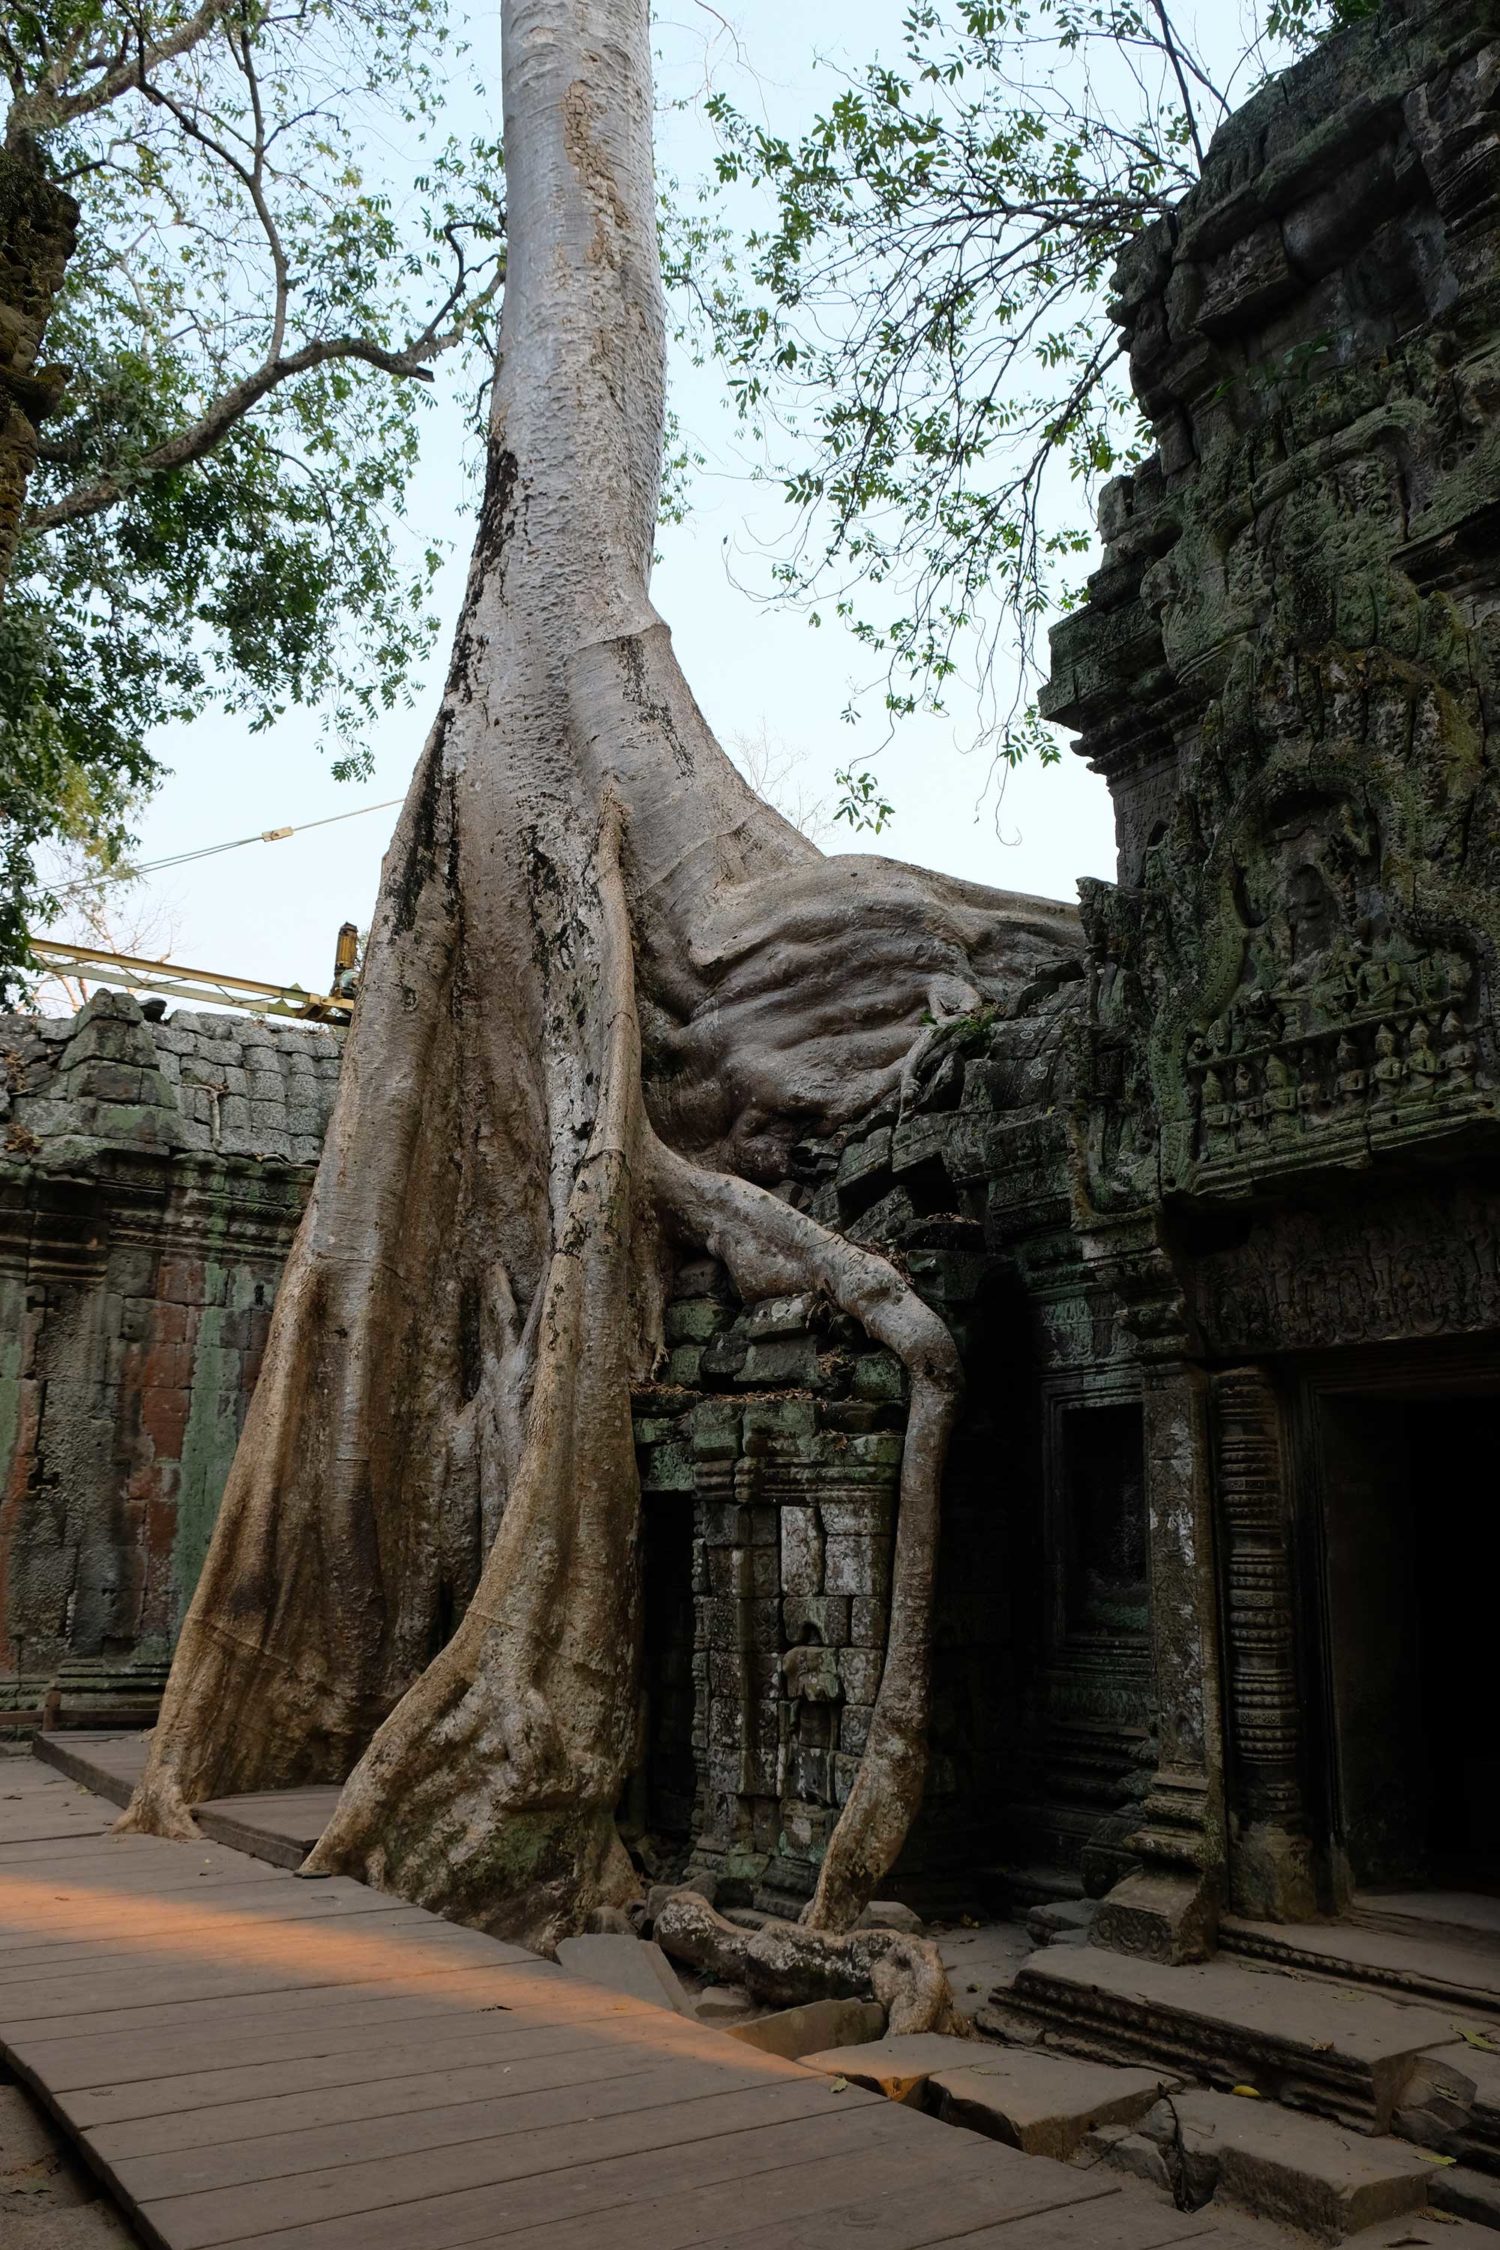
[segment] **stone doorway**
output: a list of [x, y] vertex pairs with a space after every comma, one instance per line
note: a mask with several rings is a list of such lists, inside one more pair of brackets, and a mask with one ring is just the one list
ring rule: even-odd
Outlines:
[[644, 1510], [643, 1593], [643, 1769], [635, 1784], [634, 1823], [670, 1850], [686, 1851], [694, 1831], [697, 1789], [697, 1767], [694, 1744], [696, 1694], [694, 1670], [693, 1499], [690, 1493], [652, 1493]]
[[1334, 1887], [1337, 1894], [1415, 1886], [1500, 1893], [1500, 1730], [1496, 1724], [1500, 1650], [1500, 1485], [1494, 1452], [1500, 1385], [1462, 1377], [1424, 1388], [1398, 1375], [1377, 1387], [1318, 1391], [1316, 1410], [1320, 1466], [1329, 1753], [1327, 1775]]

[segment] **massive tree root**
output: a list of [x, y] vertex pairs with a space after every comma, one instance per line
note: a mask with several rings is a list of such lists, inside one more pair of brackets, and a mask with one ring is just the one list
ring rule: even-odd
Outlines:
[[639, 1498], [629, 1391], [655, 1367], [674, 1243], [711, 1249], [745, 1295], [820, 1290], [900, 1356], [912, 1376], [886, 1658], [865, 1760], [830, 1844], [810, 1916], [823, 1929], [847, 1928], [893, 1861], [920, 1799], [925, 1765], [932, 1588], [943, 1461], [959, 1383], [952, 1339], [888, 1262], [831, 1234], [769, 1192], [800, 1136], [838, 1131], [891, 1098], [931, 1016], [1008, 998], [1071, 937], [1067, 914], [870, 858], [826, 859], [744, 785], [707, 730], [646, 595], [661, 451], [662, 324], [651, 175], [647, 0], [506, 0], [503, 13], [510, 248], [486, 492], [448, 689], [389, 852], [333, 1118], [312, 1197], [277, 1299], [270, 1347], [127, 1825], [182, 1834], [202, 1798], [322, 1778], [345, 1784], [313, 1865], [347, 1870], [463, 1918], [545, 1946], [633, 1884], [611, 1817], [634, 1755], [639, 1665]]
[[951, 1991], [938, 1948], [932, 1942], [892, 1931], [857, 1930], [836, 1936], [771, 1919], [752, 1931], [720, 1916], [706, 1900], [690, 1891], [679, 1891], [667, 1900], [654, 1920], [654, 1936], [668, 1954], [695, 1969], [744, 1984], [754, 1997], [781, 2008], [816, 1998], [873, 1998], [885, 2008], [889, 2035], [935, 2031], [967, 2036], [971, 2028], [953, 2007]]

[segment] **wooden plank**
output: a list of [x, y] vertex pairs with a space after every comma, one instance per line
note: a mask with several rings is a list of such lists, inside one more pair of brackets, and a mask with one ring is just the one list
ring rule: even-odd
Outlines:
[[204, 1800], [194, 1811], [215, 1810], [264, 1825], [273, 1832], [291, 1834], [298, 1832], [310, 1819], [326, 1826], [342, 1795], [341, 1785], [316, 1784], [279, 1791], [252, 1792]]
[[[857, 2250], [919, 2250], [977, 2226], [1114, 2199], [1114, 2189], [1086, 2173], [1024, 2157], [954, 2128], [939, 2128], [944, 2138], [914, 2145], [904, 2139], [853, 2158], [778, 2169], [729, 2199], [720, 2181], [632, 2204], [607, 2214], [611, 2250], [690, 2250], [711, 2242], [716, 2250]], [[595, 2214], [536, 2226], [507, 2237], [515, 2250], [595, 2250], [601, 2217]], [[754, 2225], [742, 2231], [740, 2222], [752, 2210]]]
[[168, 2072], [159, 2077], [83, 2086], [55, 2098], [79, 2130], [127, 2120], [173, 2120], [191, 2140], [192, 2122], [202, 2112], [205, 2129], [211, 2129], [210, 2110], [237, 2103], [279, 2103], [300, 2116], [300, 2096], [323, 2089], [346, 2088], [353, 2099], [367, 2088], [372, 2115], [384, 2104], [384, 2086], [391, 2081], [402, 2090], [401, 2105], [417, 2100], [423, 2088], [452, 2085], [454, 2099], [471, 2075], [491, 2065], [516, 2066], [576, 2052], [623, 2057], [629, 2067], [638, 2067], [643, 2051], [654, 2056], [675, 2051], [675, 2046], [643, 2048], [606, 2023], [603, 2038], [594, 2018], [585, 2015], [550, 2022], [535, 2013], [510, 2030], [511, 2017], [471, 2018], [455, 2023], [420, 2017], [391, 2026], [377, 2043], [361, 2031], [355, 2044], [324, 2053], [288, 2057], [278, 2041], [273, 2060], [262, 2062], [227, 2061], [221, 2068]]
[[[59, 2038], [50, 2023], [11, 2028], [4, 2035], [8, 2050], [30, 2074], [57, 2090], [156, 2077], [167, 2072], [222, 2068], [226, 2059], [248, 2063], [344, 2052], [393, 2036], [401, 2024], [443, 2025], [456, 2039], [503, 2016], [508, 2026], [594, 2012], [583, 2004], [573, 2009], [553, 2005], [549, 1995], [542, 2009], [526, 2011], [516, 1999], [510, 1971], [498, 1995], [492, 1972], [475, 1971], [461, 1994], [412, 1987], [396, 1993], [379, 1992], [335, 2005], [324, 1995], [281, 1995], [246, 2006], [228, 2002], [215, 2009], [159, 2011], [173, 2019], [162, 2026], [155, 2011], [149, 2019], [73, 2019], [70, 2036]], [[668, 2010], [646, 2010], [616, 1996], [607, 2014], [633, 2035], [642, 2017], [651, 2017], [653, 2044], [672, 2037]]]
[[[669, 2154], [697, 2141], [707, 2145], [689, 2167], [708, 2177], [731, 2178], [808, 2158], [825, 2163], [879, 2142], [898, 2106], [852, 2090], [842, 2096], [800, 2071], [795, 2080], [545, 2134], [514, 2135], [381, 2163], [355, 2164], [140, 2206], [142, 2220], [172, 2250], [200, 2250], [241, 2238], [278, 2243], [294, 2229], [324, 2231], [328, 2221], [338, 2221], [340, 2250], [390, 2250], [396, 2243], [434, 2250], [574, 2210], [609, 2210], [620, 2198], [621, 2184], [610, 2176], [617, 2162], [639, 2192], [672, 2183]], [[433, 2200], [448, 2205], [447, 2217], [474, 2232], [447, 2233]], [[413, 2232], [404, 2207], [425, 2204]]]
[[113, 1809], [94, 1800], [79, 1811], [65, 1803], [53, 1805], [42, 1803], [5, 1807], [3, 1813], [3, 1831], [10, 1843], [68, 1842], [92, 1835], [103, 1835], [117, 1816]]
[[1147, 2198], [1116, 2193], [1087, 2204], [992, 2225], [954, 2237], [935, 2236], [929, 2239], [934, 2246], [952, 2243], [952, 2250], [1167, 2250], [1181, 2244], [1209, 2245], [1226, 2240], [1208, 2213], [1182, 2214]]
[[125, 1934], [149, 1914], [151, 1929], [164, 1932], [177, 1927], [226, 1927], [280, 1920], [324, 1920], [341, 1923], [354, 1917], [397, 1911], [392, 1897], [341, 1878], [330, 1884], [232, 1882], [220, 1877], [208, 1888], [157, 1889], [139, 1895], [122, 1891], [109, 1882], [75, 1884], [65, 1889], [54, 1883], [9, 1884], [0, 1873], [0, 1963], [8, 1970], [21, 1965], [24, 1957], [45, 1947], [79, 1946], [106, 1941], [112, 1933]]
[[335, 2096], [305, 2098], [303, 2127], [210, 2142], [200, 2147], [140, 2155], [120, 2152], [107, 2132], [90, 2135], [90, 2148], [135, 2206], [221, 2188], [244, 2187], [338, 2166], [390, 2162], [422, 2152], [457, 2149], [472, 2142], [590, 2127], [602, 2120], [737, 2093], [766, 2083], [786, 2083], [786, 2073], [756, 2066], [748, 2049], [719, 2062], [697, 2055], [644, 2070], [635, 2058], [595, 2051], [588, 2057], [556, 2058], [575, 2067], [553, 2072], [563, 2082], [512, 2091], [499, 2082], [505, 2073], [490, 2066], [486, 2095], [397, 2113], [347, 2115], [347, 2104]]
[[301, 1864], [331, 1819], [341, 1794], [340, 1788], [317, 1788], [209, 1800], [194, 1806], [194, 1818], [205, 1835], [276, 1864], [293, 1867]]
[[7, 1750], [0, 1752], [0, 1804], [60, 1786], [60, 1776], [22, 1754]]
[[102, 1970], [91, 1980], [47, 1973], [6, 1985], [0, 1992], [0, 2035], [9, 2036], [11, 2027], [44, 2022], [57, 2027], [74, 2015], [105, 2021], [113, 2014], [262, 1995], [295, 1988], [311, 1992], [464, 1974], [465, 1970], [487, 1971], [492, 1951], [518, 1968], [531, 1958], [450, 1923], [402, 1929], [378, 1945], [349, 1930], [338, 1949], [329, 1941], [321, 1967], [310, 1956], [316, 1949], [299, 1949], [282, 1961], [176, 1966], [136, 1959], [133, 1966]]
[[289, 1899], [277, 1911], [235, 1916], [215, 1914], [206, 1903], [193, 1915], [168, 1919], [149, 1904], [113, 1915], [104, 1927], [47, 1945], [33, 1929], [33, 1945], [14, 1961], [0, 1952], [0, 2021], [4, 2018], [11, 1993], [41, 1980], [90, 1978], [98, 1988], [109, 1970], [133, 1968], [142, 1975], [167, 1974], [176, 1966], [223, 1967], [236, 1960], [293, 1972], [309, 1984], [389, 1979], [436, 1952], [445, 1960], [488, 1961], [494, 1948], [482, 1935], [367, 1892], [362, 1909], [336, 1904], [321, 1908], [304, 1901], [300, 1914]]
[[283, 1872], [204, 1839], [177, 1840], [107, 1832], [66, 1842], [11, 1843], [0, 1823], [0, 1877], [42, 1870], [60, 1877], [112, 1863], [121, 1870], [199, 1866], [218, 1871], [236, 1870], [238, 1881], [283, 1879]]
[[102, 1737], [79, 1733], [46, 1735], [33, 1745], [35, 1758], [121, 1807], [128, 1804], [145, 1765], [146, 1743], [143, 1735]]
[[96, 1796], [65, 1777], [31, 1761], [6, 1758], [0, 1761], [0, 1805], [67, 1802], [74, 1805], [91, 1804], [105, 1816], [112, 1819], [115, 1813]]
[[[212, 1808], [260, 1859], [211, 1843], [110, 1837], [104, 1799], [30, 1767], [9, 1791], [0, 1767], [0, 2034], [13, 2067], [39, 2089], [160, 2250], [461, 2250], [503, 2240], [510, 2250], [591, 2250], [605, 2231], [614, 2250], [988, 2250], [1156, 2250], [1229, 2238], [1095, 2174], [1038, 2161], [738, 2044], [691, 2020], [566, 1976], [554, 1964], [348, 1882], [303, 1884], [271, 1865], [278, 1850], [298, 1860], [339, 1797], [334, 1788], [222, 1800]], [[110, 1738], [73, 1746], [78, 1771], [102, 1783], [132, 1781], [141, 1743]]]
[[385, 1895], [351, 1886], [351, 1897], [301, 1886], [268, 1892], [258, 1887], [230, 1888], [213, 1897], [134, 1902], [109, 1896], [89, 1905], [40, 1899], [30, 1905], [31, 1921], [8, 1908], [0, 1885], [0, 1988], [43, 1970], [88, 1972], [95, 1961], [109, 1956], [124, 1957], [144, 1945], [161, 1955], [254, 1941], [275, 1928], [353, 1929], [377, 1934], [404, 1927], [404, 1913]]
[[[155, 2110], [115, 2123], [92, 2122], [91, 2144], [112, 2160], [225, 2147], [269, 2136], [291, 2136], [316, 2128], [406, 2117], [475, 2103], [507, 2101], [569, 2087], [594, 2088], [613, 2078], [639, 2082], [663, 2071], [712, 2073], [740, 2066], [749, 2049], [721, 2054], [699, 2044], [657, 2055], [631, 2044], [599, 2038], [590, 2025], [565, 2030], [555, 2027], [479, 2044], [470, 2061], [443, 2048], [427, 2048], [427, 2067], [413, 2061], [405, 2072], [374, 2078], [360, 2074], [360, 2058], [345, 2058], [345, 2070], [315, 2089], [277, 2090], [203, 2105], [201, 2086], [193, 2085], [186, 2106], [178, 2092]], [[79, 2102], [87, 2109], [97, 2097], [93, 2089], [60, 2098], [70, 2122], [79, 2123]], [[782, 2070], [750, 2070], [744, 2084], [789, 2075]]]

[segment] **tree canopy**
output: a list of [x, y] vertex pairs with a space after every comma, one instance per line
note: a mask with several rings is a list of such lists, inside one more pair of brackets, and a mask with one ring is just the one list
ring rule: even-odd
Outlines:
[[[1148, 0], [912, 0], [897, 61], [878, 59], [848, 78], [808, 130], [788, 136], [715, 94], [719, 188], [761, 190], [768, 215], [742, 246], [712, 209], [677, 221], [673, 267], [691, 294], [690, 324], [727, 366], [733, 396], [792, 507], [792, 534], [766, 558], [769, 589], [845, 623], [872, 653], [881, 696], [891, 714], [937, 707], [957, 671], [978, 687], [999, 758], [1059, 754], [1028, 703], [1036, 629], [1065, 602], [1091, 537], [1096, 481], [1136, 459], [1142, 437], [1108, 310], [1110, 274], [1126, 241], [1195, 184], [1213, 128], [1271, 67], [1372, 10], [1375, 0], [1255, 0], [1239, 38], [1216, 15]], [[878, 828], [887, 810], [868, 764], [843, 771], [841, 818]]]
[[265, 727], [292, 702], [322, 706], [341, 772], [361, 771], [368, 715], [400, 698], [435, 629], [427, 594], [440, 555], [400, 523], [434, 362], [452, 352], [476, 391], [486, 382], [503, 260], [502, 154], [497, 136], [463, 142], [445, 126], [444, 101], [464, 60], [441, 0], [45, 0], [12, 13], [0, 49], [10, 99], [0, 169], [4, 299], [25, 306], [28, 196], [77, 201], [77, 235], [55, 291], [31, 287], [48, 361], [8, 385], [35, 422], [8, 596], [0, 613], [1, 963], [25, 962], [24, 923], [49, 907], [33, 854], [48, 835], [73, 834], [106, 856], [123, 848], [131, 805], [155, 776], [152, 730], [218, 705]]

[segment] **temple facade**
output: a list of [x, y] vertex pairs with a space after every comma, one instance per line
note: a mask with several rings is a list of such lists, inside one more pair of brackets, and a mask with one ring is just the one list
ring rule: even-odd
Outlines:
[[[1372, 1890], [1493, 1887], [1500, 1878], [1500, 1767], [1488, 1666], [1500, 1545], [1484, 1435], [1500, 1375], [1500, 1197], [1495, 984], [1500, 923], [1500, 641], [1500, 13], [1473, 0], [1394, 0], [1253, 99], [1214, 139], [1199, 189], [1134, 243], [1116, 278], [1116, 316], [1155, 452], [1102, 495], [1103, 558], [1082, 604], [1055, 631], [1045, 709], [1109, 783], [1117, 813], [1118, 881], [1083, 883], [1081, 927], [1011, 1007], [940, 1030], [895, 1105], [839, 1146], [805, 1146], [783, 1191], [896, 1255], [963, 1342], [970, 1397], [949, 1477], [932, 1788], [902, 1876], [1023, 1900], [1080, 1886], [1101, 1899], [1095, 1941], [1169, 1960], [1203, 1954], [1231, 1923], [1273, 1924], [1340, 1912]], [[684, 1411], [697, 1503], [696, 1849], [721, 1867], [732, 1838], [764, 1884], [800, 1884], [866, 1723], [867, 1617], [887, 1569], [889, 1493], [853, 1495], [845, 1462], [895, 1417], [870, 1401], [880, 1378], [775, 1314], [802, 1421], [773, 1427], [748, 1403], [725, 1440], [725, 1395], [757, 1381], [756, 1322], [693, 1303], [713, 1337], [681, 1370], [714, 1398]]]
[[[1004, 1005], [930, 1025], [891, 1099], [846, 1136], [795, 1147], [779, 1193], [895, 1259], [960, 1340], [968, 1388], [945, 1488], [929, 1795], [894, 1882], [918, 1904], [990, 1908], [1088, 1894], [1096, 1942], [1170, 1961], [1403, 1888], [1492, 1889], [1500, 1880], [1500, 1767], [1488, 1670], [1500, 1541], [1485, 1434], [1500, 1378], [1500, 1188], [1495, 977], [1500, 936], [1500, 509], [1500, 10], [1489, 0], [1393, 0], [1254, 98], [1216, 136], [1194, 195], [1135, 242], [1118, 273], [1116, 317], [1156, 450], [1102, 497], [1103, 558], [1082, 604], [1056, 629], [1046, 706], [1113, 791], [1118, 880], [1082, 885], [1081, 909], [1012, 901], [1025, 966]], [[152, 1026], [123, 995], [103, 995], [70, 1024], [5, 1023], [9, 1099], [0, 1164], [0, 1702], [61, 1717], [149, 1703], [201, 1553], [338, 1069], [336, 1035], [178, 1016]], [[714, 1872], [723, 1898], [788, 1910], [806, 1896], [867, 1735], [884, 1640], [905, 1402], [899, 1365], [813, 1299], [738, 1304], [720, 1267], [701, 1259], [677, 1273], [666, 1364], [636, 1398], [648, 1629], [638, 1771], [621, 1816], [649, 1866]]]

